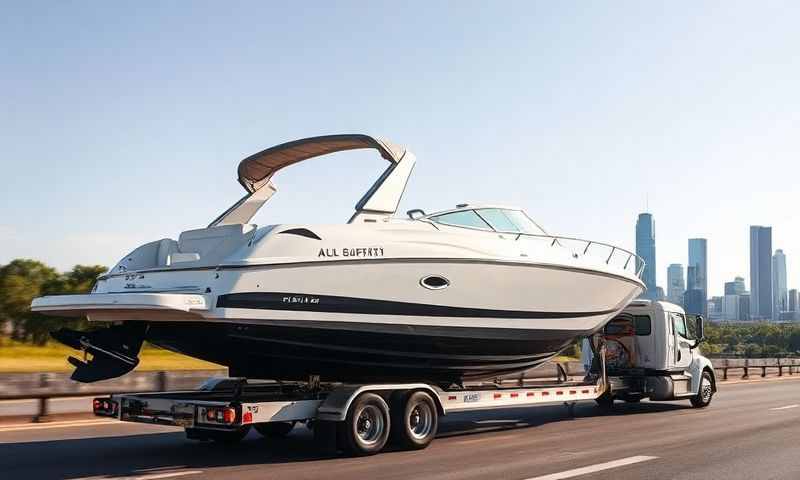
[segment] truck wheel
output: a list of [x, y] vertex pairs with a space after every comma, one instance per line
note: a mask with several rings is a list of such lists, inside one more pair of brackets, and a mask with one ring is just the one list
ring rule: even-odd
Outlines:
[[364, 456], [376, 454], [386, 445], [390, 428], [390, 420], [389, 407], [381, 397], [372, 393], [364, 393], [355, 399], [350, 407], [345, 421], [341, 426], [342, 445], [348, 453], [357, 456]]
[[394, 438], [402, 448], [413, 450], [424, 449], [433, 441], [438, 429], [438, 412], [435, 404], [429, 393], [418, 391], [406, 396], [404, 402], [398, 402], [397, 406], [392, 413], [392, 430]]
[[711, 375], [708, 371], [704, 371], [702, 376], [698, 393], [690, 400], [693, 407], [698, 408], [703, 408], [709, 405], [713, 396], [713, 383]]
[[295, 425], [294, 420], [289, 422], [272, 422], [260, 424], [256, 424], [254, 427], [258, 433], [267, 438], [277, 439], [286, 437], [293, 429]]

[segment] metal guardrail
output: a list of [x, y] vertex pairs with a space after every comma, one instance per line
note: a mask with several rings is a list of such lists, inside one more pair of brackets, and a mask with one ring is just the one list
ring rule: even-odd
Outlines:
[[773, 370], [777, 369], [777, 375], [781, 378], [784, 374], [784, 370], [787, 370], [789, 375], [800, 374], [800, 359], [794, 358], [778, 358], [756, 359], [744, 358], [746, 359], [712, 359], [715, 370], [721, 370], [723, 374], [722, 380], [728, 380], [728, 370], [743, 370], [742, 379], [746, 379], [750, 378], [750, 369], [760, 369], [762, 378], [767, 376], [767, 369]]

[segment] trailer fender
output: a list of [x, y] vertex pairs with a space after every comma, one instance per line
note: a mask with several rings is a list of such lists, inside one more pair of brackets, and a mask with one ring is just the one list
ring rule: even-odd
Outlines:
[[414, 383], [412, 384], [384, 384], [362, 385], [344, 385], [338, 388], [329, 394], [320, 406], [318, 410], [318, 419], [326, 421], [344, 421], [351, 404], [359, 395], [366, 392], [370, 392], [387, 397], [396, 391], [405, 391], [418, 390], [425, 391], [430, 394], [436, 404], [440, 414], [445, 415], [446, 411], [440, 400], [440, 390], [430, 385], [422, 383]]

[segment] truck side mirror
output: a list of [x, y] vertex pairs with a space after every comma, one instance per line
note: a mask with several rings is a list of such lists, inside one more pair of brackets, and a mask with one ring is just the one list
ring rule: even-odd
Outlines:
[[704, 318], [700, 315], [695, 315], [695, 334], [696, 338], [694, 347], [696, 347], [705, 340], [704, 331]]

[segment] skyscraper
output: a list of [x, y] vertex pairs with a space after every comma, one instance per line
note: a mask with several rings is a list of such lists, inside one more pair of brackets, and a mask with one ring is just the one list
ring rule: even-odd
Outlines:
[[733, 282], [726, 282], [724, 285], [724, 295], [741, 295], [745, 293], [746, 289], [744, 282], [744, 278], [736, 276]]
[[793, 289], [789, 291], [788, 311], [796, 313], [794, 316], [796, 320], [797, 318], [796, 312], [800, 311], [800, 297], [797, 289]]
[[781, 312], [788, 310], [788, 295], [787, 284], [786, 261], [786, 257], [781, 249], [777, 249], [772, 258], [772, 279], [773, 301], [773, 318], [776, 320], [780, 319]]
[[700, 294], [704, 307], [702, 311], [692, 313], [700, 313], [707, 317], [707, 309], [706, 304], [708, 296], [707, 267], [707, 240], [703, 238], [694, 238], [688, 240], [688, 266], [695, 268], [694, 288], [703, 292]]
[[681, 264], [672, 264], [668, 266], [667, 279], [667, 300], [672, 303], [679, 305], [683, 305], [683, 295], [686, 289], [684, 278], [683, 267]]
[[772, 245], [771, 241], [772, 227], [750, 226], [750, 274], [751, 296], [750, 306], [751, 310], [751, 316], [753, 320], [773, 318], [772, 277]]
[[656, 258], [655, 235], [655, 229], [653, 217], [650, 213], [641, 213], [638, 217], [636, 225], [636, 254], [644, 260], [645, 264], [642, 279], [648, 289], [642, 296], [645, 298], [655, 299], [657, 294], [656, 287]]

